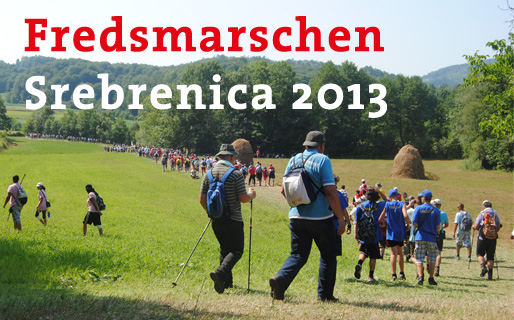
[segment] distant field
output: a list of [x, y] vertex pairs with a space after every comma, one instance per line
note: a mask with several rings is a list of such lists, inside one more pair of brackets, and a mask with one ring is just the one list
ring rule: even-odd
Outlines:
[[[308, 262], [287, 291], [285, 302], [273, 302], [269, 296], [268, 279], [276, 273], [289, 254], [290, 242], [286, 204], [279, 192], [279, 187], [256, 187], [258, 197], [253, 204], [251, 291], [247, 293], [249, 205], [243, 205], [246, 241], [244, 256], [234, 269], [235, 287], [222, 295], [215, 294], [208, 273], [217, 267], [218, 244], [211, 230], [206, 233], [176, 287], [172, 289], [172, 284], [208, 220], [197, 200], [201, 181], [190, 179], [188, 174], [161, 171], [160, 165], [132, 154], [104, 153], [101, 145], [60, 141], [46, 141], [17, 138], [18, 145], [0, 153], [1, 180], [5, 191], [13, 174], [27, 175], [23, 184], [28, 192], [29, 200], [22, 213], [23, 233], [13, 232], [12, 221], [6, 222], [7, 210], [2, 211], [0, 230], [0, 319], [195, 319], [199, 318], [286, 319], [473, 319], [477, 317], [477, 302], [489, 308], [487, 319], [513, 319], [514, 242], [507, 239], [514, 226], [512, 213], [514, 206], [513, 174], [493, 171], [465, 172], [460, 170], [460, 161], [424, 161], [425, 169], [440, 176], [438, 181], [392, 179], [388, 177], [393, 161], [375, 160], [333, 160], [334, 170], [351, 195], [364, 177], [371, 184], [381, 181], [386, 190], [396, 186], [412, 195], [428, 187], [442, 202], [452, 222], [458, 201], [462, 201], [475, 218], [483, 199], [491, 199], [504, 224], [497, 250], [500, 280], [489, 282], [478, 276], [479, 266], [474, 258], [469, 271], [467, 261], [455, 261], [454, 240], [446, 240], [438, 287], [416, 286], [414, 265], [406, 264], [407, 282], [391, 283], [389, 261], [377, 261], [376, 275], [379, 284], [371, 285], [353, 278], [353, 268], [357, 260], [358, 248], [353, 236], [343, 236], [343, 256], [338, 258], [338, 270], [335, 294], [342, 302], [335, 305], [316, 302], [317, 274], [320, 255], [315, 246]], [[90, 226], [87, 237], [82, 237], [81, 222], [87, 210], [84, 186], [91, 182], [108, 206], [102, 219], [106, 236], [100, 238], [96, 229]], [[37, 190], [35, 186], [38, 181], [45, 183], [52, 206], [49, 225], [46, 229], [34, 218]], [[266, 167], [271, 162], [282, 173], [288, 160], [262, 159]], [[363, 279], [369, 267], [364, 263]]]
[[[25, 104], [18, 104], [6, 103], [7, 115], [15, 119], [15, 121], [20, 123], [23, 125], [29, 119], [31, 115], [34, 111], [31, 110], [27, 110]], [[54, 110], [54, 115], [53, 115], [55, 119], [61, 119], [67, 111], [65, 110]], [[132, 124], [136, 122], [135, 120], [125, 120], [126, 124], [130, 128]], [[74, 112], [78, 112], [80, 110], [73, 110]], [[109, 111], [104, 111], [107, 112]]]

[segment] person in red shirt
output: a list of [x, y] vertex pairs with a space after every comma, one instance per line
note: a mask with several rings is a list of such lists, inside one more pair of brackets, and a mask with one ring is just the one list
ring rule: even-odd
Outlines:
[[256, 169], [253, 165], [253, 161], [251, 164], [250, 162], [250, 166], [248, 170], [250, 176], [249, 178], [248, 185], [250, 185], [252, 180], [253, 180], [255, 187], [256, 181]]

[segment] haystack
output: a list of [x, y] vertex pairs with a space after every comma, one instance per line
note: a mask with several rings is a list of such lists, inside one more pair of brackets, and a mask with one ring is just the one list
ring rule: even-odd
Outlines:
[[394, 159], [394, 163], [391, 172], [389, 176], [395, 178], [423, 179], [426, 179], [425, 174], [424, 168], [421, 156], [419, 152], [416, 148], [411, 145], [406, 145], [402, 147]]
[[237, 159], [238, 159], [244, 164], [248, 166], [252, 161], [253, 163], [253, 152], [252, 147], [249, 141], [245, 139], [238, 139], [231, 143], [232, 144], [237, 152], [238, 152]]

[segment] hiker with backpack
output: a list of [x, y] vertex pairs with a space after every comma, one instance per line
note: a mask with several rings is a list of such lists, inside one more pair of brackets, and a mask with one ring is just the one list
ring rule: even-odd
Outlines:
[[337, 217], [339, 229], [337, 234], [342, 235], [346, 229], [351, 229], [348, 215], [343, 212], [336, 187], [330, 159], [323, 153], [325, 149], [325, 135], [319, 131], [311, 131], [307, 135], [303, 145], [306, 149], [291, 158], [285, 170], [281, 191], [290, 206], [289, 213], [289, 226], [291, 233], [291, 249], [290, 254], [276, 275], [269, 280], [272, 299], [283, 300], [285, 292], [309, 258], [313, 239], [319, 250], [320, 254], [320, 260], [318, 282], [318, 300], [328, 302], [334, 302], [338, 301], [333, 294], [335, 284], [337, 264], [336, 253], [336, 234], [334, 230], [333, 215]]
[[255, 168], [256, 170], [256, 177], [259, 182], [259, 186], [261, 186], [263, 174], [263, 168], [260, 163], [261, 162], [257, 162], [257, 164]]
[[[444, 229], [449, 226], [449, 221], [447, 213], [441, 210], [442, 203], [440, 199], [432, 200], [431, 204], [440, 210], [440, 219], [441, 221], [440, 226], [440, 230], [438, 233], [437, 240], [438, 254], [436, 260], [435, 271], [434, 276], [439, 276], [440, 268], [442, 257], [441, 253], [442, 253], [444, 242], [446, 235]], [[428, 260], [427, 263], [428, 265]]]
[[94, 189], [91, 184], [87, 184], [85, 188], [88, 194], [87, 205], [88, 211], [83, 221], [83, 235], [86, 236], [87, 230], [87, 225], [92, 224], [97, 227], [101, 237], [103, 234], [103, 229], [101, 224], [101, 220], [102, 210], [105, 210], [105, 206], [103, 200]]
[[223, 293], [225, 289], [233, 287], [233, 280], [232, 269], [242, 256], [244, 249], [244, 227], [241, 210], [241, 203], [247, 203], [256, 198], [256, 193], [251, 187], [247, 193], [244, 179], [242, 175], [239, 171], [234, 169], [234, 165], [237, 153], [232, 144], [222, 144], [219, 152], [216, 156], [220, 158], [217, 163], [207, 174], [203, 179], [200, 194], [200, 203], [212, 221], [212, 229], [220, 245], [220, 262], [218, 268], [210, 273], [210, 277], [214, 283], [214, 288], [217, 293]]
[[404, 271], [404, 258], [402, 249], [406, 235], [406, 226], [411, 225], [406, 211], [403, 209], [404, 203], [397, 200], [398, 196], [397, 190], [391, 189], [388, 194], [391, 200], [385, 204], [385, 207], [379, 219], [380, 220], [384, 219], [387, 215], [387, 222], [386, 243], [387, 247], [391, 248], [391, 256], [390, 260], [392, 275], [392, 282], [396, 281], [398, 277], [396, 271], [396, 263], [398, 262], [400, 271], [399, 278], [401, 281], [406, 279]]
[[275, 169], [271, 163], [268, 168], [269, 176], [268, 175], [269, 179], [269, 184], [267, 185], [271, 185], [272, 179], [273, 181], [273, 185], [274, 187], [275, 177]]
[[[476, 230], [478, 230], [478, 234], [476, 252], [481, 269], [480, 277], [484, 277], [487, 272], [488, 276], [488, 280], [493, 280], [493, 274], [494, 260], [497, 240], [501, 225], [497, 212], [493, 209], [490, 201], [486, 200], [482, 203], [483, 209], [478, 216], [473, 227]], [[487, 268], [485, 267], [487, 262]]]
[[424, 281], [424, 268], [423, 264], [426, 256], [428, 256], [429, 263], [428, 267], [429, 279], [428, 281], [429, 285], [438, 285], [434, 278], [435, 266], [438, 254], [437, 241], [437, 235], [441, 227], [441, 222], [440, 211], [431, 204], [432, 194], [430, 190], [425, 190], [417, 196], [421, 198], [421, 203], [415, 210], [412, 221], [415, 228], [414, 232], [416, 244], [415, 247], [415, 256], [417, 268], [417, 285], [423, 285]]
[[473, 219], [470, 213], [464, 210], [464, 204], [460, 203], [459, 202], [458, 207], [459, 212], [456, 214], [454, 224], [453, 238], [456, 239], [456, 259], [459, 260], [460, 258], [460, 249], [464, 246], [468, 251], [468, 262], [472, 261], [471, 260], [471, 245], [472, 247], [471, 238], [471, 230], [473, 226]]
[[355, 268], [354, 274], [355, 278], [360, 279], [362, 266], [366, 258], [369, 258], [369, 270], [368, 283], [376, 283], [374, 275], [376, 260], [381, 258], [380, 252], [379, 243], [383, 238], [382, 232], [379, 223], [379, 219], [386, 205], [386, 201], [379, 199], [387, 197], [381, 192], [376, 190], [375, 187], [370, 187], [367, 191], [367, 200], [359, 205], [355, 213], [356, 228], [355, 233], [355, 239], [360, 241], [359, 256], [358, 262]]
[[23, 207], [27, 202], [27, 197], [26, 193], [23, 188], [19, 182], [19, 176], [15, 174], [12, 178], [13, 184], [10, 185], [7, 190], [7, 196], [4, 203], [3, 207], [4, 209], [9, 201], [9, 212], [12, 216], [14, 224], [14, 229], [20, 231], [22, 230], [21, 219], [21, 211]]
[[[42, 183], [38, 182], [36, 186], [39, 191], [38, 196], [38, 204], [36, 210], [35, 216], [45, 227], [47, 224], [47, 220], [46, 216], [49, 203], [47, 199], [46, 189]], [[42, 217], [38, 216], [42, 213]]]

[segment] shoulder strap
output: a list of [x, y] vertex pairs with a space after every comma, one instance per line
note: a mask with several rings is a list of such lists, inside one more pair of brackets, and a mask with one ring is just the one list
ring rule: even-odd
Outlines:
[[214, 179], [211, 171], [213, 170], [211, 168], [209, 171], [208, 169], [207, 176], [210, 183], [211, 185], [214, 181]]
[[234, 170], [234, 168], [232, 167], [230, 168], [229, 168], [220, 181], [224, 184], [226, 180], [227, 180], [229, 176]]

